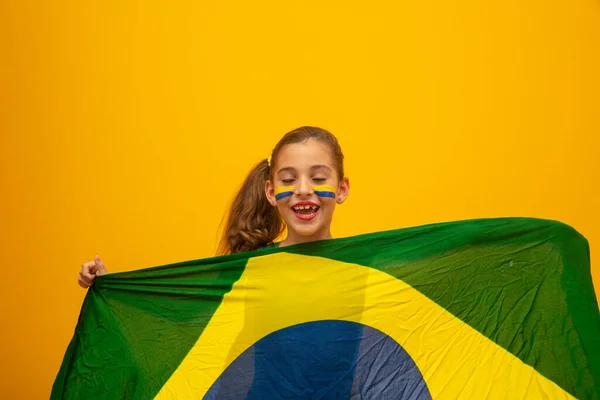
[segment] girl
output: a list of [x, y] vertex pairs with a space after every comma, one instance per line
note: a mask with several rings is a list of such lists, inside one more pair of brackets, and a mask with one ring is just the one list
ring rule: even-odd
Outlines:
[[[350, 187], [348, 178], [344, 176], [343, 155], [341, 148], [335, 136], [326, 130], [316, 127], [304, 126], [287, 133], [276, 145], [269, 158], [258, 163], [249, 174], [235, 198], [229, 211], [226, 226], [219, 247], [219, 254], [223, 255], [256, 250], [268, 246], [286, 246], [332, 238], [330, 227], [336, 204], [344, 203], [349, 193]], [[94, 260], [83, 264], [78, 282], [84, 289], [90, 287], [96, 276], [107, 274], [107, 269], [98, 255]], [[287, 236], [282, 242], [274, 242], [283, 232], [287, 227]]]

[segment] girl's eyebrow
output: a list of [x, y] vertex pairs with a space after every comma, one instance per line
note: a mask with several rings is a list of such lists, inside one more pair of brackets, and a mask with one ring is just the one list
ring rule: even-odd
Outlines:
[[[279, 174], [285, 172], [289, 172], [294, 173], [296, 172], [296, 168], [292, 167], [283, 167], [276, 172]], [[316, 165], [314, 165], [310, 167], [311, 170], [324, 169], [331, 171], [331, 168], [326, 165], [320, 164]]]
[[292, 173], [296, 172], [296, 169], [292, 167], [284, 167], [280, 169], [276, 172], [279, 174], [283, 172], [292, 172]]

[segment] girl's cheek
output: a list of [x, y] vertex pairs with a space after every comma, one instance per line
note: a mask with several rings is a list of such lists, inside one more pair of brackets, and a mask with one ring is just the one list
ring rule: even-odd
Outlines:
[[284, 199], [293, 195], [294, 190], [294, 186], [280, 186], [274, 190], [274, 193], [276, 201], [279, 201]]
[[315, 185], [314, 187], [313, 185], [313, 190], [316, 195], [322, 198], [331, 198], [335, 199], [336, 197], [336, 190], [333, 186], [327, 185]]

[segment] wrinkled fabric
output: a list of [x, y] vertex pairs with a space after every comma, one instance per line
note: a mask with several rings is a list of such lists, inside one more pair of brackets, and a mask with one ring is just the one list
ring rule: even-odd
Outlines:
[[52, 390], [52, 399], [98, 398], [321, 399], [536, 398], [600, 398], [600, 317], [591, 279], [589, 249], [586, 239], [572, 228], [556, 221], [522, 218], [503, 218], [453, 222], [377, 233], [190, 261], [98, 277], [86, 296], [78, 322]]

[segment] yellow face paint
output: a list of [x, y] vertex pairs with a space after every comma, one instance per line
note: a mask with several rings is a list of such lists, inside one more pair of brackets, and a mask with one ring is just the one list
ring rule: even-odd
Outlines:
[[276, 200], [278, 201], [286, 197], [288, 197], [292, 195], [294, 190], [294, 186], [283, 186], [275, 189], [274, 192]]
[[314, 193], [318, 196], [320, 197], [324, 197], [335, 198], [336, 196], [336, 190], [334, 187], [327, 185], [319, 185], [317, 186], [313, 186]]

